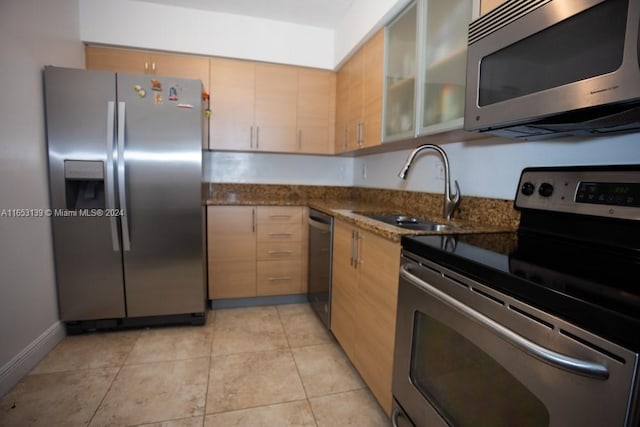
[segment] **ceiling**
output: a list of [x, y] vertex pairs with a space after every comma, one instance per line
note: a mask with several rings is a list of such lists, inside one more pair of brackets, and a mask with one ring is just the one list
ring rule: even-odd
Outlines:
[[332, 29], [336, 27], [342, 17], [351, 6], [354, 0], [139, 0], [145, 2], [180, 7], [233, 14], [243, 15], [298, 24]]

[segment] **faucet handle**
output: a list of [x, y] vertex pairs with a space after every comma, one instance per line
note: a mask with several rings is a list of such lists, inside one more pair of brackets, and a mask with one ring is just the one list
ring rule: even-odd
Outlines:
[[454, 180], [456, 190], [455, 194], [449, 196], [448, 200], [446, 200], [446, 216], [445, 214], [446, 219], [451, 219], [459, 206], [461, 199], [461, 193], [459, 185], [457, 180]]

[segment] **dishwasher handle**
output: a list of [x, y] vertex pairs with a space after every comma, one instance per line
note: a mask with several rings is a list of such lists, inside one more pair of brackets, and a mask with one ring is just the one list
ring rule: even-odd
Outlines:
[[331, 231], [331, 223], [322, 222], [315, 219], [309, 216], [308, 220], [309, 226], [315, 229], [317, 229], [327, 233]]
[[524, 352], [551, 366], [573, 373], [605, 381], [609, 376], [609, 372], [606, 366], [600, 364], [571, 357], [539, 345], [516, 333], [438, 289], [413, 274], [409, 270], [416, 267], [411, 264], [403, 264], [400, 270], [400, 277], [410, 282], [441, 302], [449, 306], [487, 329], [495, 335]]

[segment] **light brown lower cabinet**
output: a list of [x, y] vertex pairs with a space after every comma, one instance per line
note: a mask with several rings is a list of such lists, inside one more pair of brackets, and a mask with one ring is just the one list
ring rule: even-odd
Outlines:
[[390, 416], [392, 401], [391, 389], [396, 317], [396, 311], [400, 257], [400, 244], [385, 239], [370, 232], [337, 220], [334, 225], [332, 304], [331, 325], [332, 332], [386, 413]]
[[242, 298], [307, 293], [306, 263], [306, 233], [304, 207], [254, 206], [211, 206], [207, 207], [209, 294], [209, 299]]

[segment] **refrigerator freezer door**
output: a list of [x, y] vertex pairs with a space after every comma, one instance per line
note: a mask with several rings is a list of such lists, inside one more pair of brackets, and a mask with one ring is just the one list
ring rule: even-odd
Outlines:
[[203, 272], [201, 189], [203, 111], [201, 98], [202, 86], [200, 81], [124, 74], [117, 74], [118, 102], [125, 104], [124, 140], [117, 142], [124, 145], [124, 175], [126, 182], [126, 200], [121, 200], [121, 206], [126, 205], [126, 216], [121, 217], [127, 224], [130, 249], [123, 252], [126, 289], [127, 315], [133, 317], [203, 312], [205, 308], [205, 292]]
[[63, 321], [70, 321], [125, 317], [125, 308], [121, 253], [118, 249], [118, 221], [106, 216], [92, 215], [90, 209], [107, 208], [114, 183], [108, 167], [107, 146], [114, 150], [113, 129], [109, 105], [114, 106], [116, 91], [116, 75], [110, 72], [92, 71], [46, 67], [44, 73], [51, 204], [53, 212], [52, 223], [60, 315]]

